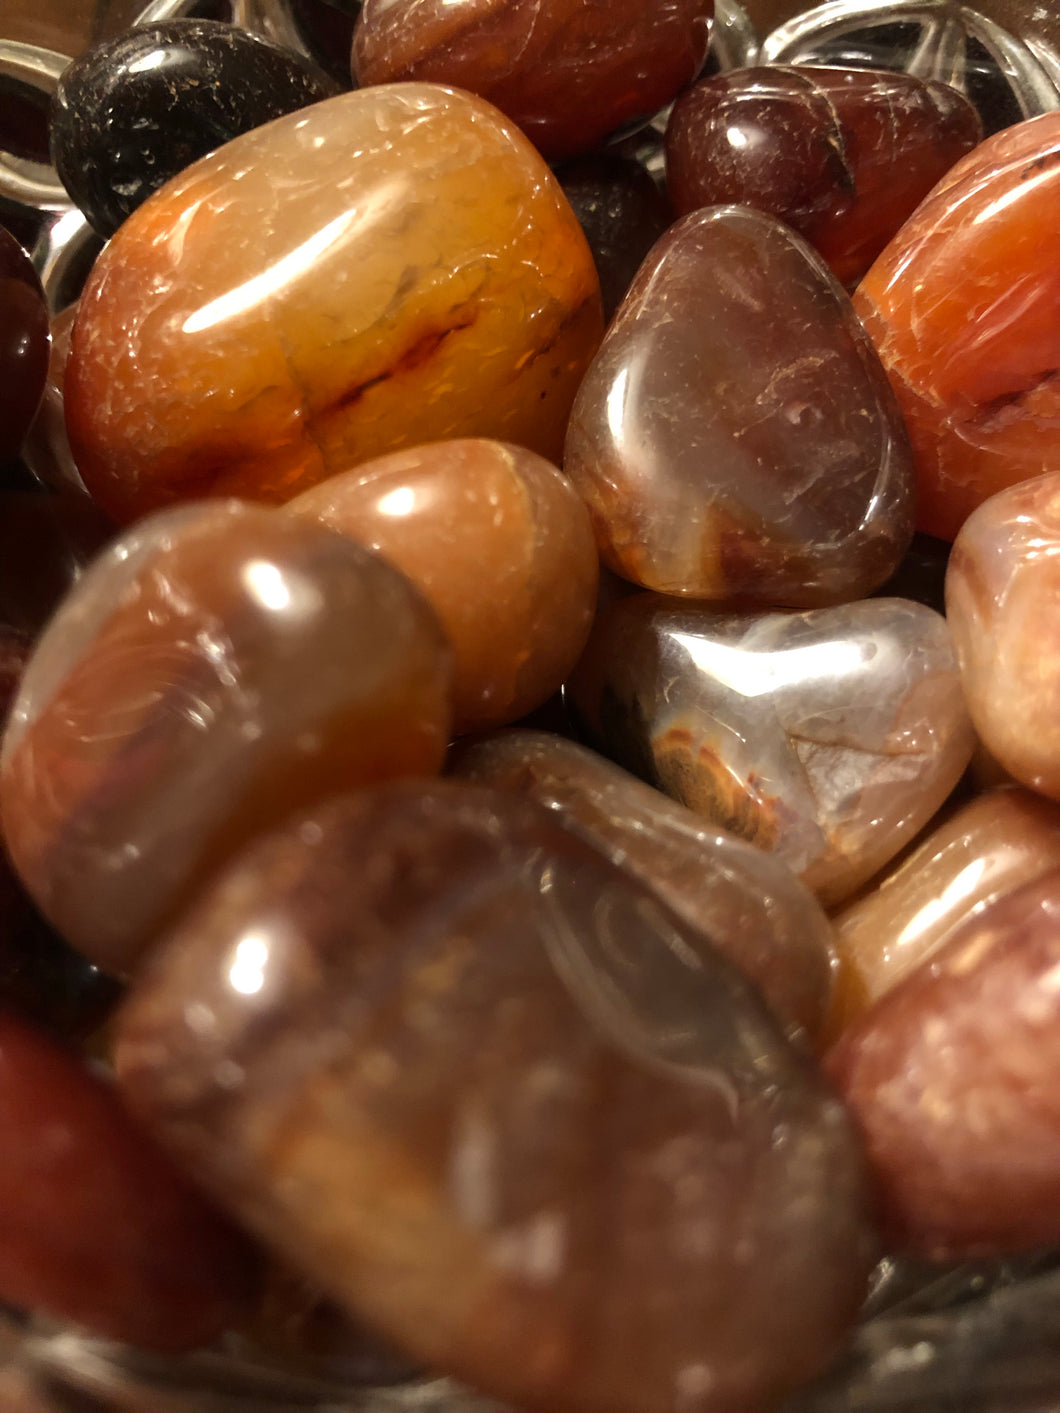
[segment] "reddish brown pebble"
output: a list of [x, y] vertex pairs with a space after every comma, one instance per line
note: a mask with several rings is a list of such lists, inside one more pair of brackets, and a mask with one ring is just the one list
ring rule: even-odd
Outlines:
[[502, 725], [523, 716], [556, 693], [577, 660], [590, 630], [596, 597], [599, 558], [585, 505], [557, 468], [529, 450], [488, 440], [453, 440], [397, 452], [330, 479], [292, 502], [289, 509], [317, 520], [388, 559], [413, 582], [436, 612], [455, 652], [454, 730], [464, 732]]
[[637, 0], [366, 0], [354, 31], [353, 69], [361, 85], [387, 84], [399, 79], [419, 79], [454, 85], [483, 96], [512, 118], [550, 160], [593, 150], [610, 133], [632, 119], [651, 116], [696, 76], [707, 55], [714, 0], [667, 0], [647, 5]]
[[319, 524], [242, 502], [221, 500], [169, 511], [140, 523], [97, 560], [51, 622], [24, 674], [0, 756], [0, 800], [5, 838], [16, 867], [44, 914], [70, 941], [107, 970], [125, 971], [214, 868], [245, 841], [286, 815], [332, 793], [395, 776], [433, 773], [441, 766], [450, 725], [451, 657], [435, 618], [407, 581], [384, 561]]
[[844, 1113], [811, 1064], [790, 1046], [750, 986], [636, 882], [529, 802], [459, 782], [401, 783], [338, 800], [255, 844], [186, 914], [120, 1018], [116, 1066], [135, 1109], [214, 1192], [334, 1295], [425, 1363], [525, 1408], [573, 1413], [753, 1413], [823, 1367], [856, 1314], [872, 1253], [859, 1154]]
[[132, 1122], [113, 1090], [52, 1043], [12, 1016], [0, 1015], [0, 1300], [70, 1320], [98, 1334], [150, 1349], [175, 1352], [209, 1342], [248, 1308], [256, 1287], [257, 1263], [250, 1244], [202, 1201]]
[[997, 901], [965, 925], [938, 954], [870, 1009], [829, 1054], [828, 1068], [863, 1129], [881, 1193], [888, 1234], [900, 1246], [939, 1260], [999, 1253], [1060, 1243], [1060, 870], [1055, 870]]
[[938, 180], [983, 137], [980, 120], [970, 102], [948, 85], [893, 72], [805, 66], [770, 66], [719, 74], [699, 83], [676, 101], [666, 130], [667, 188], [678, 214], [704, 206], [729, 203], [750, 206], [786, 221], [810, 241], [844, 284], [854, 284]]
[[754, 982], [792, 1036], [817, 1038], [830, 1000], [833, 966], [831, 927], [817, 900], [782, 861], [708, 822], [601, 756], [573, 742], [541, 731], [511, 730], [480, 738], [457, 751], [450, 768], [456, 775], [524, 795], [549, 808], [558, 820], [647, 884], [709, 946], [714, 946]]

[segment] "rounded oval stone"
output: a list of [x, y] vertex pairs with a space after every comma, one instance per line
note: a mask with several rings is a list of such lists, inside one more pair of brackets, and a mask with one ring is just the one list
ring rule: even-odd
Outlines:
[[28, 256], [12, 235], [0, 225], [0, 465], [16, 457], [39, 406], [47, 375], [49, 347], [49, 321], [41, 284]]
[[388, 559], [412, 581], [435, 610], [455, 653], [454, 728], [459, 733], [506, 724], [538, 707], [558, 690], [585, 646], [596, 604], [598, 560], [591, 524], [581, 499], [556, 468], [529, 450], [492, 441], [467, 439], [434, 443], [392, 454], [331, 478], [290, 503], [290, 510], [314, 518]]
[[529, 802], [459, 782], [407, 783], [340, 799], [254, 845], [181, 921], [123, 1013], [116, 1053], [123, 1089], [136, 1110], [214, 1192], [337, 1297], [424, 1362], [525, 1407], [646, 1413], [756, 1409], [820, 1367], [855, 1314], [871, 1258], [859, 1149], [843, 1112], [811, 1063], [790, 1047], [750, 987], [719, 956], [697, 951], [689, 933], [649, 892]]
[[563, 466], [590, 506], [603, 559], [611, 569], [643, 586], [673, 595], [811, 607], [858, 597], [880, 586], [900, 561], [913, 533], [912, 468], [905, 433], [882, 367], [845, 294], [815, 253], [780, 221], [744, 208], [719, 207], [690, 214], [673, 225], [647, 256], [574, 400]]
[[150, 1349], [174, 1352], [209, 1342], [247, 1311], [256, 1292], [257, 1264], [251, 1243], [204, 1203], [129, 1116], [114, 1090], [54, 1043], [0, 1009], [0, 1300], [72, 1321], [94, 1333]]
[[232, 501], [172, 510], [142, 523], [98, 558], [50, 623], [22, 679], [0, 756], [0, 810], [11, 859], [46, 916], [95, 962], [118, 972], [132, 965], [155, 932], [233, 850], [264, 827], [332, 792], [396, 775], [431, 773], [441, 765], [449, 727], [450, 655], [433, 615], [405, 579], [383, 561], [328, 529], [273, 510]]
[[833, 953], [830, 924], [815, 898], [781, 861], [731, 834], [714, 828], [658, 790], [654, 790], [606, 759], [569, 740], [540, 731], [517, 729], [485, 736], [458, 749], [450, 761], [450, 774], [528, 797], [550, 810], [555, 818], [653, 890], [675, 914], [756, 983], [792, 1038], [816, 1038], [822, 1029], [831, 994]]
[[943, 617], [920, 604], [898, 599], [879, 599], [798, 614], [726, 614], [644, 593], [617, 602], [599, 618], [568, 689], [581, 727], [602, 751], [704, 817], [783, 859], [827, 904], [839, 904], [898, 852], [932, 816], [958, 782], [971, 756], [974, 736], [964, 703], [953, 644]]
[[968, 517], [954, 544], [946, 575], [946, 603], [970, 714], [986, 750], [1009, 776], [1060, 800], [1060, 473], [1055, 472], [1000, 491]]
[[197, 19], [182, 19], [140, 26], [92, 47], [63, 71], [54, 98], [50, 130], [52, 159], [63, 185], [99, 234], [107, 238], [154, 191], [189, 165], [243, 132], [333, 95], [337, 87], [300, 56], [225, 22]]
[[602, 331], [599, 285], [584, 236], [558, 185], [531, 144], [494, 109], [470, 95], [420, 83], [347, 93], [242, 135], [167, 184], [127, 220], [97, 262], [80, 303], [66, 379], [67, 423], [75, 459], [91, 494], [121, 523], [168, 503], [210, 493], [284, 502], [330, 475], [400, 447], [457, 436], [487, 436], [515, 442], [558, 462], [571, 401]]
[[967, 919], [996, 899], [1060, 865], [1060, 807], [1023, 789], [1001, 788], [978, 796], [943, 822], [870, 891], [835, 917], [835, 934], [839, 963], [832, 1027], [835, 1034], [849, 1026], [877, 1000], [937, 952]]
[[1057, 1244], [1060, 1239], [1060, 1086], [1060, 987], [1060, 870], [1054, 870], [1003, 897], [965, 924], [941, 951], [871, 1008], [830, 1053], [827, 1064], [865, 1133], [891, 1240], [935, 1258], [961, 1258]]
[[763, 66], [714, 75], [682, 94], [675, 103], [666, 130], [667, 189], [679, 215], [702, 206], [731, 203], [770, 213], [794, 227], [820, 252], [840, 282], [854, 284], [938, 180], [983, 137], [976, 109], [958, 92], [944, 83], [886, 71], [847, 68]]
[[972, 510], [996, 491], [1055, 468], [1060, 450], [1060, 329], [1051, 312], [1060, 291], [1060, 119], [1056, 112], [1012, 126], [988, 139], [955, 166], [888, 245], [860, 284], [854, 302], [887, 368], [911, 436], [917, 466], [919, 527], [951, 541]]
[[354, 30], [353, 71], [363, 85], [415, 79], [451, 84], [481, 95], [510, 116], [550, 160], [586, 152], [598, 147], [606, 136], [633, 119], [650, 117], [696, 76], [707, 56], [715, 0], [673, 0], [647, 5], [640, 0], [425, 0], [365, 0]]

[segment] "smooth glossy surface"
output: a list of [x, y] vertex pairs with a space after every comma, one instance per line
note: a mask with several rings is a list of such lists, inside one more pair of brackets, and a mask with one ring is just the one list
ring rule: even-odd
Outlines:
[[159, 1350], [179, 1350], [210, 1341], [247, 1308], [254, 1291], [257, 1264], [249, 1243], [209, 1208], [132, 1121], [113, 1090], [48, 1039], [0, 1011], [0, 1228], [0, 1301], [42, 1309], [108, 1336]]
[[[62, 493], [73, 493], [87, 499], [84, 484], [73, 458], [66, 429], [64, 401], [65, 376], [77, 304], [65, 308], [51, 320], [51, 343], [44, 391], [37, 415], [23, 443], [21, 459], [36, 480], [45, 486]], [[102, 511], [98, 511], [100, 517], [106, 519]]]
[[1060, 871], [1054, 871], [1000, 899], [965, 925], [936, 957], [881, 1000], [831, 1051], [828, 1066], [865, 1133], [892, 1240], [934, 1256], [956, 1256], [1031, 1248], [1060, 1241], [1060, 1107], [1056, 1082], [1060, 1053], [1060, 998], [1056, 983], [1060, 958]]
[[354, 30], [353, 70], [362, 85], [415, 79], [446, 83], [478, 93], [510, 116], [550, 160], [588, 151], [629, 120], [650, 117], [696, 76], [707, 55], [714, 0], [662, 0], [647, 7], [639, 0], [435, 0], [366, 0]]
[[15, 458], [37, 410], [44, 388], [48, 364], [49, 330], [47, 312], [39, 280], [27, 255], [9, 233], [0, 226], [0, 464]]
[[836, 945], [841, 963], [832, 1026], [837, 1033], [855, 1021], [868, 1007], [936, 953], [965, 921], [996, 899], [1060, 865], [1060, 807], [1023, 789], [998, 789], [974, 799], [933, 830], [914, 851], [868, 893], [835, 918]]
[[66, 381], [67, 422], [77, 463], [92, 494], [121, 522], [172, 501], [205, 494], [237, 494], [284, 502], [332, 474], [399, 447], [455, 436], [491, 436], [521, 444], [557, 462], [573, 394], [601, 335], [599, 287], [586, 242], [560, 189], [526, 139], [482, 100], [430, 85], [412, 84], [348, 93], [241, 136], [167, 185], [126, 222], [96, 264], [80, 305]]
[[412, 581], [433, 608], [455, 652], [454, 731], [463, 732], [506, 724], [537, 708], [559, 689], [584, 647], [596, 604], [598, 561], [591, 525], [583, 503], [560, 472], [542, 458], [522, 448], [484, 440], [456, 440], [398, 452], [332, 478], [290, 503], [290, 511], [313, 518], [385, 557]]
[[233, 138], [278, 117], [334, 95], [336, 88], [301, 57], [228, 24], [203, 20], [175, 20], [164, 24], [139, 26], [110, 41], [94, 46], [66, 69], [59, 82], [51, 120], [51, 150], [56, 169], [67, 190], [98, 233], [107, 238], [155, 190], [194, 162]]
[[1015, 779], [1060, 800], [1060, 474], [1053, 473], [1001, 492], [970, 516], [953, 546], [946, 578], [947, 613], [954, 635], [969, 710], [983, 744], [996, 762]]
[[754, 67], [704, 80], [676, 100], [667, 128], [667, 187], [677, 213], [722, 203], [750, 206], [777, 217], [794, 227], [821, 253], [841, 283], [853, 285], [939, 179], [983, 137], [975, 109], [957, 91], [943, 84], [888, 72], [818, 67]]
[[721, 614], [645, 593], [614, 604], [598, 622], [570, 687], [583, 727], [604, 752], [713, 822], [778, 855], [824, 900], [833, 904], [846, 898], [912, 838], [948, 796], [966, 767], [974, 744], [950, 637], [943, 617], [911, 601], [879, 599], [800, 614]]
[[896, 567], [912, 535], [912, 470], [907, 441], [886, 378], [845, 294], [810, 248], [775, 219], [741, 208], [721, 207], [686, 215], [654, 247], [615, 318], [574, 402], [563, 466], [590, 505], [604, 562], [617, 572], [646, 587], [674, 595], [810, 607], [860, 596], [879, 586]]
[[885, 250], [861, 283], [854, 300], [889, 372], [910, 433], [917, 465], [919, 528], [951, 541], [970, 512], [996, 491], [1054, 468], [1060, 451], [1060, 327], [1050, 313], [1060, 294], [1060, 265], [1049, 233], [1060, 228], [1060, 112], [1021, 123], [992, 137], [954, 167]]
[[273, 821], [332, 792], [401, 774], [430, 774], [441, 763], [449, 726], [450, 661], [437, 621], [409, 584], [387, 564], [324, 527], [272, 510], [227, 502], [184, 508], [145, 521], [102, 555], [49, 626], [24, 677], [0, 758], [0, 800], [5, 838], [18, 870], [43, 911], [67, 938], [105, 968], [124, 970], [152, 941], [155, 932], [233, 850]]
[[815, 1038], [822, 1029], [832, 986], [832, 942], [830, 925], [814, 897], [778, 860], [731, 834], [709, 827], [702, 819], [602, 757], [570, 741], [539, 731], [515, 730], [483, 738], [461, 749], [449, 768], [456, 776], [524, 795], [549, 809], [562, 825], [582, 837], [651, 888], [690, 927], [756, 983], [790, 1035]]
[[333, 1292], [428, 1363], [527, 1407], [650, 1412], [757, 1408], [823, 1363], [855, 1309], [870, 1259], [859, 1153], [841, 1110], [810, 1064], [792, 1049], [746, 983], [722, 960], [690, 951], [683, 927], [651, 895], [525, 800], [452, 782], [361, 791], [261, 841], [198, 902], [123, 1013], [116, 1055], [128, 1099], [214, 1189]]

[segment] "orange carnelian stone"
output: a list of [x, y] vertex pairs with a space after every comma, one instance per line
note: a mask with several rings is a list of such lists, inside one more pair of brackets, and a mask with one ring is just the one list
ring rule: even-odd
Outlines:
[[461, 435], [498, 436], [558, 460], [571, 401], [602, 332], [599, 285], [587, 243], [562, 191], [531, 144], [498, 112], [478, 98], [429, 85], [408, 84], [340, 96], [245, 134], [171, 180], [123, 225], [97, 263], [81, 302], [66, 381], [67, 421], [75, 458], [92, 495], [121, 522], [190, 496], [231, 495], [284, 502], [339, 470], [402, 446]]
[[1060, 262], [1053, 233], [1060, 229], [1060, 113], [1054, 112], [1001, 131], [957, 164], [878, 258], [857, 291], [854, 302], [879, 350], [898, 395], [914, 446], [920, 491], [919, 526], [927, 532], [952, 540], [969, 513], [996, 491], [1054, 468], [1060, 455], [1060, 325]]
[[599, 557], [585, 503], [558, 469], [526, 449], [483, 439], [461, 439], [396, 452], [331, 479], [292, 502], [291, 509], [314, 518], [387, 558], [417, 586], [436, 612], [455, 652], [454, 725], [458, 733], [506, 724], [534, 709], [559, 689], [585, 645], [596, 604]]

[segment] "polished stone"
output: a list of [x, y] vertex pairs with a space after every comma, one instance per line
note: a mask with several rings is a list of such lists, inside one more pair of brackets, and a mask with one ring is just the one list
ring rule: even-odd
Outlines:
[[584, 731], [602, 751], [711, 821], [779, 856], [829, 905], [842, 901], [886, 863], [923, 827], [957, 784], [972, 752], [973, 739], [950, 635], [943, 617], [909, 600], [879, 599], [799, 614], [729, 614], [644, 593], [618, 602], [598, 620], [586, 652], [569, 686]]
[[598, 570], [595, 541], [584, 504], [560, 472], [542, 458], [522, 448], [482, 439], [439, 442], [395, 453], [329, 479], [290, 503], [290, 511], [309, 516], [382, 555], [410, 579], [433, 607], [455, 652], [454, 729], [460, 733], [507, 724], [537, 708], [559, 689], [584, 647], [595, 610]]
[[716, 75], [695, 85], [675, 102], [666, 131], [667, 187], [677, 213], [723, 203], [749, 206], [780, 218], [798, 231], [819, 251], [842, 284], [854, 285], [916, 207], [953, 164], [982, 139], [982, 127], [974, 108], [960, 93], [944, 84], [882, 71], [772, 65]]
[[1060, 800], [1060, 626], [1060, 473], [1054, 472], [1000, 492], [969, 516], [953, 546], [946, 577], [947, 614], [954, 636], [969, 710], [984, 746], [997, 763], [1015, 779]]
[[228, 855], [269, 823], [334, 791], [402, 774], [429, 774], [441, 764], [449, 728], [450, 659], [435, 618], [406, 580], [380, 559], [323, 527], [271, 509], [218, 501], [166, 513], [143, 522], [102, 555], [53, 618], [24, 676], [0, 756], [0, 801], [5, 839], [16, 867], [43, 912], [65, 937], [101, 966], [120, 972], [133, 965], [159, 929]]
[[238, 135], [281, 116], [333, 95], [337, 88], [300, 56], [223, 22], [202, 20], [174, 20], [161, 24], [140, 26], [90, 49], [63, 72], [55, 97], [51, 125], [51, 153], [61, 181], [98, 233], [107, 238], [152, 193], [191, 164]]
[[0, 1300], [70, 1320], [92, 1332], [148, 1349], [178, 1351], [211, 1341], [248, 1308], [256, 1286], [256, 1258], [250, 1243], [211, 1210], [132, 1121], [114, 1090], [54, 1043], [8, 1014], [0, 1014]]
[[1060, 295], [1060, 263], [1044, 234], [1060, 226], [1060, 113], [1051, 113], [997, 133], [955, 166], [886, 248], [860, 285], [854, 300], [893, 383], [912, 440], [918, 479], [918, 525], [928, 533], [952, 540], [971, 511], [998, 490], [1055, 468], [1060, 450], [1060, 327], [1051, 312]]
[[764, 1406], [826, 1362], [855, 1314], [872, 1257], [858, 1142], [814, 1065], [790, 1046], [751, 988], [721, 957], [696, 950], [687, 929], [646, 890], [528, 801], [465, 784], [405, 782], [339, 799], [256, 843], [188, 912], [121, 1015], [115, 1061], [127, 1100], [209, 1188], [332, 1293], [431, 1368], [453, 1373], [489, 1395], [558, 1413], [709, 1413]]
[[898, 564], [913, 532], [912, 465], [904, 429], [880, 363], [840, 286], [801, 240], [775, 219], [743, 208], [721, 207], [689, 214], [670, 228], [642, 266], [577, 394], [567, 435], [563, 466], [590, 506], [603, 558], [610, 568], [643, 586], [673, 595], [813, 608], [863, 595], [880, 586]]
[[513, 730], [484, 737], [459, 749], [449, 767], [451, 774], [525, 796], [547, 807], [564, 827], [574, 831], [648, 886], [710, 947], [715, 947], [756, 984], [792, 1037], [816, 1039], [822, 1030], [831, 995], [833, 952], [831, 928], [817, 901], [782, 862], [736, 836], [709, 826], [698, 816], [600, 756], [571, 741], [539, 731]]
[[935, 954], [967, 919], [997, 898], [1060, 866], [1060, 807], [1023, 789], [995, 789], [975, 798], [926, 835], [917, 848], [877, 882], [873, 889], [834, 918], [839, 964], [832, 1029], [837, 1033], [852, 1024], [876, 1001]]
[[481, 95], [511, 117], [550, 160], [595, 150], [609, 134], [634, 119], [651, 117], [696, 76], [707, 56], [714, 0], [673, 0], [646, 6], [642, 0], [615, 0], [588, 4], [577, 0], [366, 0], [354, 30], [353, 70], [362, 85], [414, 79], [450, 84]]
[[66, 379], [67, 423], [75, 459], [92, 494], [121, 523], [167, 503], [211, 493], [283, 502], [335, 473], [397, 448], [456, 436], [487, 436], [515, 442], [558, 462], [571, 400], [602, 333], [599, 285], [584, 236], [557, 183], [525, 138], [482, 100], [431, 85], [403, 84], [341, 95], [241, 136], [166, 185], [127, 220], [97, 262], [80, 304]]
[[998, 1254], [1060, 1243], [1060, 1112], [1056, 1076], [1060, 1053], [1060, 993], [1056, 985], [1060, 956], [1060, 871], [1054, 870], [1008, 894], [970, 919], [926, 967], [919, 968], [864, 1015], [830, 1052], [828, 1067], [866, 1136], [889, 1236], [893, 1244], [937, 1258]]

